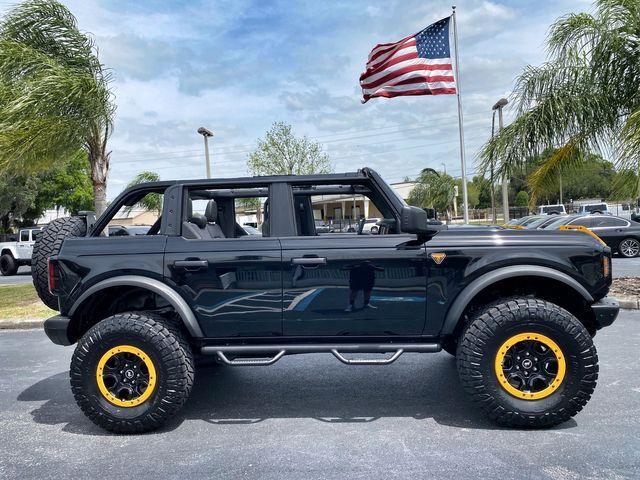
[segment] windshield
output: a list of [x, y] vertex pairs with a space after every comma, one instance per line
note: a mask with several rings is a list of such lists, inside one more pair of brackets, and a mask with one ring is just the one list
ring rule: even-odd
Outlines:
[[606, 204], [595, 204], [593, 205], [589, 205], [583, 206], [583, 211], [591, 213], [594, 212], [600, 211], [604, 211], [608, 210]]
[[554, 212], [563, 211], [563, 206], [561, 205], [548, 205], [546, 206], [542, 206], [541, 208], [541, 212], [544, 213]]
[[557, 229], [561, 226], [566, 224], [570, 221], [576, 218], [578, 218], [574, 216], [563, 216], [546, 226], [546, 229], [551, 230]]

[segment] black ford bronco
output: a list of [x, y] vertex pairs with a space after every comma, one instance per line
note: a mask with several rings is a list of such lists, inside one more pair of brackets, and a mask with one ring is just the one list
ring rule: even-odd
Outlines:
[[[365, 168], [355, 173], [156, 182], [138, 185], [123, 192], [97, 220], [91, 213], [52, 221], [35, 243], [33, 277], [41, 299], [61, 313], [45, 322], [45, 332], [56, 345], [77, 344], [70, 366], [71, 389], [80, 408], [94, 423], [114, 432], [144, 432], [158, 427], [185, 404], [193, 385], [197, 362], [215, 359], [222, 367], [270, 365], [289, 354], [328, 352], [347, 365], [384, 365], [394, 362], [404, 353], [447, 352], [455, 356], [462, 385], [491, 419], [502, 425], [518, 427], [546, 427], [568, 420], [585, 406], [595, 388], [599, 363], [592, 339], [597, 330], [614, 322], [618, 312], [618, 302], [606, 298], [611, 282], [611, 249], [585, 232], [512, 230], [499, 228], [449, 228], [429, 218], [424, 210], [409, 206], [372, 170]], [[108, 223], [120, 210], [132, 208], [148, 195], [162, 196], [162, 213], [146, 235], [108, 237]], [[261, 235], [242, 225], [261, 224]], [[367, 221], [376, 218], [376, 229], [364, 227]]]

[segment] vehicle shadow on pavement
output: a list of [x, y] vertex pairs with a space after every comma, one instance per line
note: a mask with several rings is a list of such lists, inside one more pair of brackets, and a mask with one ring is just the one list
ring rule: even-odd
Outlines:
[[[293, 356], [286, 357], [272, 367], [230, 367], [217, 365], [199, 369], [191, 396], [184, 408], [157, 433], [175, 430], [185, 421], [200, 420], [215, 425], [251, 424], [270, 419], [314, 419], [320, 422], [337, 423], [360, 423], [373, 422], [382, 418], [412, 418], [418, 421], [432, 419], [441, 425], [474, 429], [492, 430], [501, 428], [487, 420], [477, 406], [471, 402], [459, 383], [454, 359], [445, 353], [434, 355], [407, 354], [392, 366], [348, 366], [340, 364], [328, 355], [307, 355], [305, 359]], [[63, 430], [72, 433], [91, 435], [108, 435], [87, 419], [75, 404], [66, 372], [52, 376], [29, 387], [18, 396], [19, 401], [46, 401], [30, 413], [36, 422], [47, 424], [64, 424]], [[564, 429], [576, 427], [576, 423], [573, 419], [555, 428]]]

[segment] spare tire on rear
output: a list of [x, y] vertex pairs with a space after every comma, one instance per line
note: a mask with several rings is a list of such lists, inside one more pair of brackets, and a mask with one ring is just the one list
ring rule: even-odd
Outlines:
[[59, 218], [52, 221], [45, 227], [34, 243], [32, 257], [32, 277], [35, 288], [40, 299], [51, 309], [58, 310], [58, 302], [57, 297], [49, 292], [48, 281], [48, 261], [50, 257], [58, 254], [62, 246], [64, 239], [70, 237], [82, 237], [86, 235], [86, 221], [84, 217], [69, 217]]

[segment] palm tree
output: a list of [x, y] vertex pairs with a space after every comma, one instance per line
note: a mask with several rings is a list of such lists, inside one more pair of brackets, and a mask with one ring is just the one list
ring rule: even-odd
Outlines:
[[626, 180], [627, 185], [618, 185], [629, 189], [635, 195], [640, 195], [639, 187], [634, 173], [639, 171], [640, 133], [640, 13], [640, 2], [636, 0], [595, 0], [595, 14], [581, 13], [561, 17], [551, 28], [548, 38], [549, 61], [539, 67], [527, 67], [517, 80], [512, 102], [517, 110], [517, 118], [484, 146], [480, 154], [482, 168], [486, 171], [494, 158], [498, 163], [497, 176], [508, 178], [522, 170], [528, 160], [548, 149], [555, 149], [554, 154], [529, 176], [532, 204], [543, 190], [554, 186], [563, 172], [569, 172], [586, 159], [589, 152], [595, 151], [614, 158], [619, 171], [630, 173], [619, 177]]
[[[137, 206], [147, 211], [156, 213], [158, 216], [161, 215], [162, 209], [162, 198], [161, 194], [155, 193], [149, 193], [138, 202]], [[127, 186], [127, 188], [143, 183], [150, 182], [155, 182], [160, 180], [160, 177], [157, 173], [149, 171], [141, 171]], [[131, 211], [133, 207], [129, 207], [126, 211]]]
[[450, 218], [450, 208], [454, 202], [455, 181], [452, 177], [446, 174], [437, 172], [430, 168], [424, 168], [416, 179], [416, 183], [409, 196], [408, 201], [410, 205], [418, 206], [422, 208], [434, 208], [436, 211], [445, 212], [447, 222]]
[[110, 75], [97, 58], [97, 50], [91, 38], [79, 31], [75, 18], [67, 8], [54, 0], [29, 0], [12, 9], [0, 23], [0, 171], [7, 176], [17, 172], [46, 170], [55, 164], [68, 161], [81, 149], [86, 150], [90, 163], [96, 213], [102, 213], [106, 205], [106, 187], [109, 164], [107, 145], [115, 109], [109, 87]]

